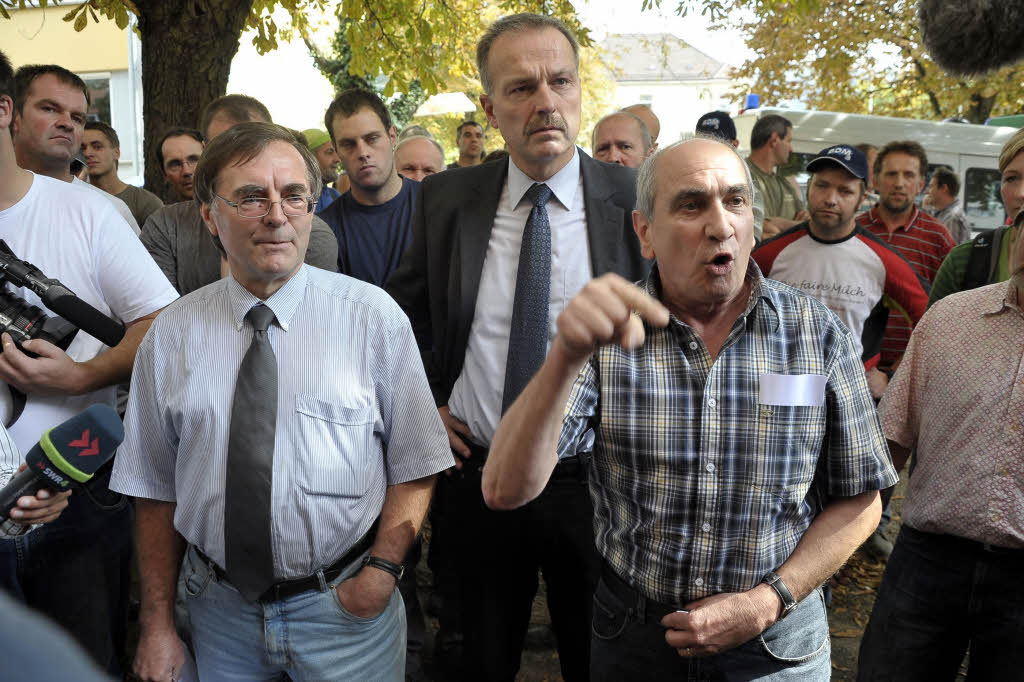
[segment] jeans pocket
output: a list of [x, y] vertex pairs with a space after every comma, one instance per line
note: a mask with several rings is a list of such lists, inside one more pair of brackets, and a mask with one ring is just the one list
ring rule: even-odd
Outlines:
[[629, 613], [627, 609], [606, 586], [602, 578], [595, 591], [593, 599], [593, 611], [592, 630], [595, 637], [604, 640], [611, 640], [619, 637], [624, 631], [629, 618]]
[[213, 578], [213, 570], [196, 556], [194, 550], [190, 549], [186, 554], [186, 558], [183, 567], [185, 573], [183, 583], [185, 593], [188, 597], [193, 598], [201, 596], [206, 590]]
[[820, 588], [805, 598], [786, 619], [778, 621], [759, 636], [760, 644], [770, 657], [777, 661], [787, 663], [798, 663], [806, 661], [830, 649], [828, 626], [822, 592]]
[[394, 592], [397, 591], [397, 586], [392, 593], [385, 607], [381, 612], [374, 615], [365, 617], [356, 615], [349, 611], [342, 602], [338, 594], [337, 589], [340, 583], [328, 585], [331, 596], [338, 610], [344, 618], [350, 621], [361, 624], [369, 624], [378, 621], [389, 609], [394, 598]]

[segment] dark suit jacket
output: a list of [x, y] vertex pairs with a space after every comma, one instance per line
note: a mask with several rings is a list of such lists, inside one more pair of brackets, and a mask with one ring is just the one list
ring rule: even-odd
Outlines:
[[[410, 318], [422, 351], [427, 373], [438, 406], [445, 405], [462, 368], [475, 309], [482, 269], [498, 204], [507, 175], [508, 160], [446, 171], [424, 178], [412, 224], [412, 242], [385, 287]], [[633, 281], [646, 277], [650, 264], [640, 255], [640, 245], [632, 226], [636, 173], [630, 168], [598, 162], [579, 150], [591, 265], [594, 277], [611, 271]], [[511, 306], [515, 291], [509, 291], [507, 304]]]

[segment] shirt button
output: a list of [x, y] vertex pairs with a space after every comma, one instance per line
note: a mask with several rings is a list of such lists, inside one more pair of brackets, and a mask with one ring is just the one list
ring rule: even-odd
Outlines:
[[706, 532], [710, 532], [712, 526], [708, 523], [704, 523], [701, 528], [702, 528], [702, 531]]
[[694, 584], [699, 587], [703, 585], [703, 581], [704, 582], [702, 578], [699, 577], [694, 580]]
[[714, 406], [715, 408], [717, 404], [717, 400], [711, 397], [708, 401], [708, 405], [713, 408]]
[[715, 468], [714, 464], [708, 463], [705, 468], [708, 472], [712, 472], [716, 469]]
[[689, 344], [690, 349], [695, 350], [698, 348], [698, 343], [692, 340]]

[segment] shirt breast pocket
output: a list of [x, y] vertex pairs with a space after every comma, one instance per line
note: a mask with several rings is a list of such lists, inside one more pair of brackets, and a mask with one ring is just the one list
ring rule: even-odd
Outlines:
[[360, 497], [365, 494], [372, 479], [372, 464], [376, 450], [374, 427], [374, 411], [372, 406], [349, 406], [306, 395], [298, 394], [296, 398], [295, 450], [298, 457], [297, 470], [297, 483], [307, 494], [347, 497]]
[[820, 451], [825, 435], [825, 420], [826, 410], [825, 406], [758, 404], [754, 430], [753, 457], [747, 472], [751, 485], [788, 500], [792, 498], [802, 499], [814, 476]]

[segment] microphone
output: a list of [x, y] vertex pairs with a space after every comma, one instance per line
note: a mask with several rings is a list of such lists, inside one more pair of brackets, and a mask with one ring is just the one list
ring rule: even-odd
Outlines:
[[920, 0], [918, 7], [919, 24], [925, 46], [935, 62], [952, 74], [965, 75], [979, 75], [1024, 59], [1024, 42], [1020, 38], [1020, 28], [1024, 19], [1024, 4], [1017, 0]]
[[25, 287], [37, 294], [45, 305], [69, 322], [111, 347], [116, 346], [124, 336], [125, 328], [122, 323], [107, 316], [78, 297], [58, 280], [46, 277], [36, 266], [18, 258], [4, 241], [0, 239], [0, 275], [6, 280], [17, 286]]
[[27, 469], [16, 474], [0, 492], [0, 532], [9, 537], [18, 535], [25, 531], [25, 526], [9, 516], [21, 496], [33, 496], [41, 489], [46, 488], [54, 492], [62, 492], [69, 489], [75, 483], [83, 484], [89, 481], [100, 467], [111, 459], [124, 437], [123, 425], [115, 410], [104, 404], [94, 404], [82, 412], [44, 433], [39, 442], [31, 448], [26, 457]]

